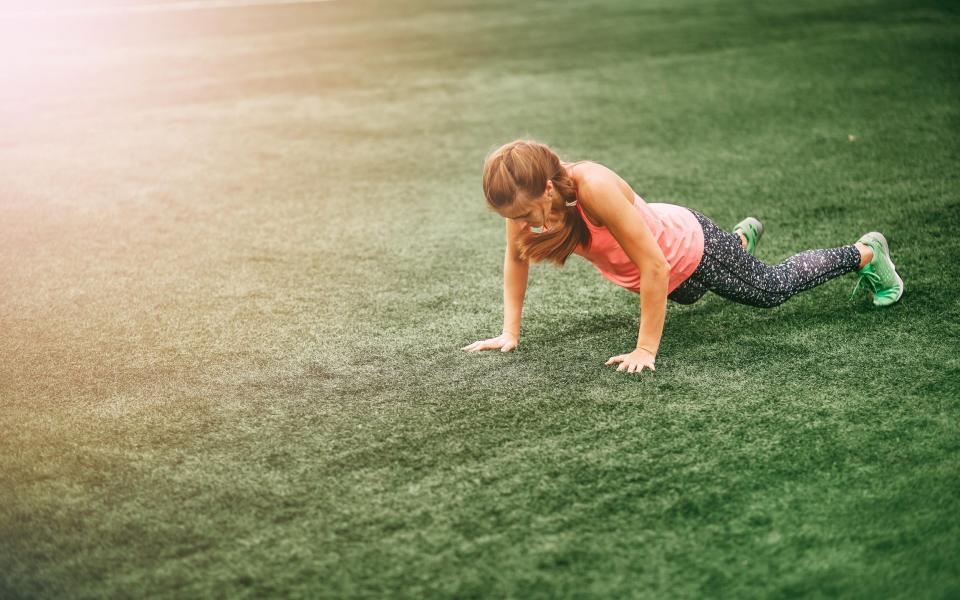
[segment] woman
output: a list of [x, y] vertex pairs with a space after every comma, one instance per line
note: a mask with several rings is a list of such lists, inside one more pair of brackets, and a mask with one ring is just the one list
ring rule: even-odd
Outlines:
[[494, 349], [510, 351], [518, 346], [523, 301], [527, 284], [529, 261], [549, 260], [561, 266], [573, 252], [586, 258], [609, 280], [639, 294], [641, 314], [636, 349], [610, 358], [605, 364], [618, 364], [617, 370], [640, 374], [644, 368], [653, 370], [664, 327], [667, 299], [691, 305], [709, 290], [732, 301], [765, 308], [777, 306], [795, 294], [854, 270], [860, 275], [855, 292], [863, 286], [872, 292], [874, 305], [885, 306], [900, 300], [904, 286], [891, 260], [887, 240], [877, 231], [863, 235], [856, 243], [842, 247], [801, 252], [776, 265], [767, 265], [751, 255], [764, 230], [760, 222], [750, 217], [739, 223], [734, 233], [726, 232], [699, 212], [672, 204], [646, 203], [614, 171], [594, 162], [563, 163], [545, 144], [520, 140], [503, 145], [485, 160], [482, 188], [488, 205], [506, 219], [506, 250], [504, 266], [504, 322], [501, 336], [476, 342], [462, 348], [471, 352]]

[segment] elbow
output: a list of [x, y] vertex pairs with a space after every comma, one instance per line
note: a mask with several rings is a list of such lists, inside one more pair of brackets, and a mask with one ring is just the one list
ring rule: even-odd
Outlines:
[[642, 275], [645, 277], [649, 277], [652, 279], [667, 281], [670, 275], [670, 265], [665, 260], [661, 262], [656, 262], [647, 266], [643, 271]]

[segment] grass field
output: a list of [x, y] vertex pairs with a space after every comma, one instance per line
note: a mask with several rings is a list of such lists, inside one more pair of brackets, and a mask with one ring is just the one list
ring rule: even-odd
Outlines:
[[[955, 3], [915, 0], [507, 2], [499, 1], [343, 2], [154, 13], [0, 19], [0, 262], [0, 597], [759, 597], [960, 598], [960, 246], [955, 235], [960, 223], [960, 13]], [[775, 263], [800, 250], [850, 243], [869, 230], [886, 232], [907, 289], [901, 303], [882, 311], [849, 294], [855, 278], [836, 279], [769, 311], [736, 305], [710, 295], [691, 307], [671, 304], [655, 373], [630, 377], [602, 364], [635, 344], [639, 302], [576, 257], [565, 268], [533, 268], [520, 347], [514, 354], [466, 354], [459, 347], [500, 332], [503, 223], [483, 205], [479, 172], [488, 151], [519, 136], [548, 142], [567, 160], [595, 159], [621, 173], [644, 199], [690, 205], [728, 228], [749, 213], [767, 225], [758, 256]]]

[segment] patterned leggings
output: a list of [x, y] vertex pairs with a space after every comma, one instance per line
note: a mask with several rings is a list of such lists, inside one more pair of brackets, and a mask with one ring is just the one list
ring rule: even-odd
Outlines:
[[725, 231], [699, 212], [691, 210], [701, 224], [704, 232], [704, 255], [699, 265], [689, 278], [669, 295], [669, 299], [682, 304], [692, 304], [709, 291], [736, 302], [763, 308], [771, 308], [780, 305], [796, 293], [812, 288], [838, 276], [858, 270], [861, 255], [854, 245], [828, 249], [809, 250], [795, 255], [776, 265], [767, 265], [743, 249], [740, 238], [736, 233]]

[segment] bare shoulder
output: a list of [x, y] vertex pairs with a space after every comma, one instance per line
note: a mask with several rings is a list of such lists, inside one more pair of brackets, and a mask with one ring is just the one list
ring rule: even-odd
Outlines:
[[611, 169], [599, 163], [586, 161], [572, 166], [569, 170], [572, 179], [576, 182], [578, 191], [578, 199], [593, 223], [603, 225], [604, 205], [619, 204], [621, 199], [627, 204], [632, 204], [634, 193], [630, 185]]
[[568, 171], [573, 179], [579, 184], [585, 183], [587, 180], [615, 177], [616, 175], [611, 169], [599, 163], [591, 161], [579, 161], [569, 166]]

